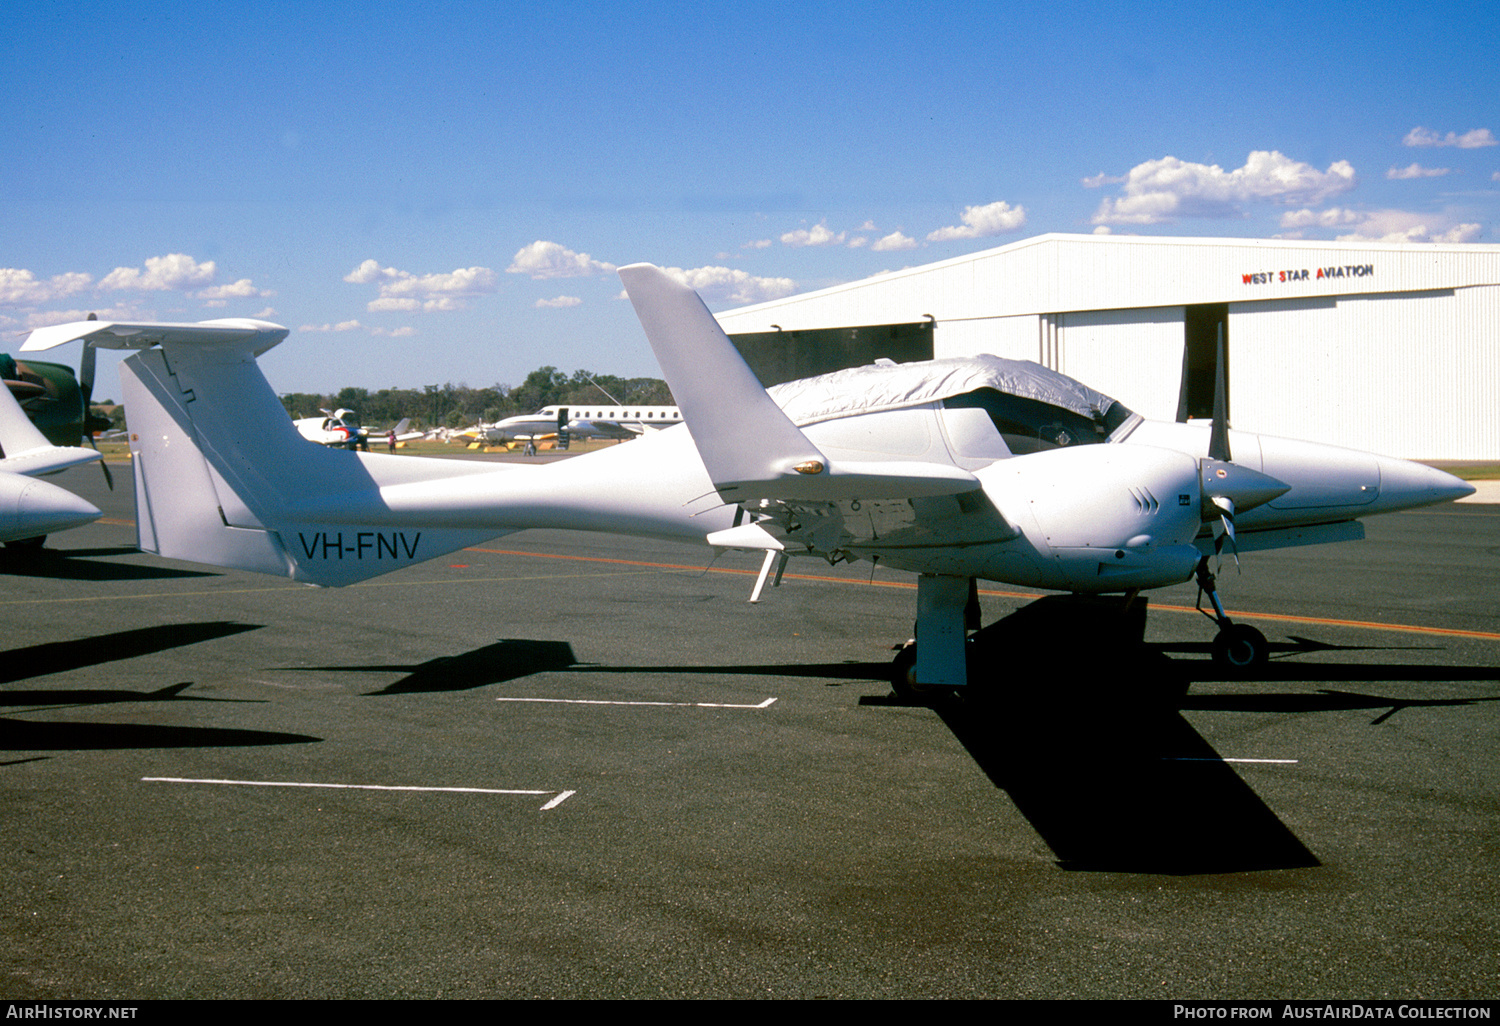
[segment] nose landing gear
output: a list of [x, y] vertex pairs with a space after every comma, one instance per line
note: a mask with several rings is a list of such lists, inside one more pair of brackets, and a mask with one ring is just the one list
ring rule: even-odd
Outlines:
[[[1246, 624], [1236, 624], [1227, 615], [1217, 594], [1215, 576], [1208, 568], [1209, 557], [1204, 555], [1196, 567], [1196, 578], [1199, 589], [1198, 610], [1217, 624], [1220, 629], [1213, 642], [1213, 660], [1221, 669], [1239, 675], [1247, 674], [1264, 666], [1268, 660], [1269, 646], [1266, 638], [1259, 630]], [[1206, 593], [1214, 610], [1212, 614], [1202, 608], [1201, 601]]]

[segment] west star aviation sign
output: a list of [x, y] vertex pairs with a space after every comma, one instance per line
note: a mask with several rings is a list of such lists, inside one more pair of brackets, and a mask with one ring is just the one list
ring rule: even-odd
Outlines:
[[1260, 285], [1352, 277], [1359, 278], [1371, 276], [1376, 272], [1373, 264], [1361, 264], [1301, 269], [1242, 273], [1242, 281], [1243, 285]]

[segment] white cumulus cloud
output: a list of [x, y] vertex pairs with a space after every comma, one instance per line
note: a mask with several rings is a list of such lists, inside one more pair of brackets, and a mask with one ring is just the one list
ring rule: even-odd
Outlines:
[[1488, 128], [1474, 129], [1461, 135], [1451, 131], [1444, 136], [1424, 127], [1419, 126], [1412, 129], [1403, 139], [1403, 145], [1410, 147], [1454, 147], [1466, 149], [1479, 148], [1500, 144], [1500, 140], [1496, 140]]
[[1284, 213], [1280, 219], [1285, 238], [1303, 238], [1309, 230], [1323, 232], [1344, 231], [1335, 237], [1340, 241], [1406, 243], [1465, 243], [1477, 241], [1484, 229], [1479, 223], [1461, 222], [1455, 217], [1441, 213], [1424, 213], [1390, 209], [1373, 211], [1363, 211], [1334, 207], [1320, 211], [1306, 209]]
[[595, 260], [587, 254], [573, 251], [555, 242], [538, 240], [518, 251], [506, 273], [526, 274], [537, 280], [554, 278], [588, 276], [612, 272], [617, 269], [615, 265]]
[[347, 320], [336, 323], [327, 323], [320, 325], [307, 324], [299, 327], [299, 331], [312, 333], [343, 332], [359, 330], [362, 326], [358, 320]]
[[1387, 170], [1385, 177], [1389, 180], [1408, 180], [1444, 176], [1451, 173], [1452, 169], [1448, 168], [1425, 168], [1414, 162], [1405, 168], [1397, 168], [1393, 167]]
[[367, 284], [383, 279], [399, 279], [403, 273], [393, 268], [381, 268], [378, 262], [372, 259], [367, 259], [342, 279], [346, 282], [358, 284]]
[[784, 245], [800, 248], [843, 244], [846, 238], [847, 232], [834, 233], [825, 225], [821, 223], [810, 229], [800, 229], [782, 234], [779, 239]]
[[79, 272], [73, 272], [54, 276], [45, 280], [37, 278], [29, 269], [0, 268], [0, 305], [23, 307], [52, 302], [70, 296], [86, 289], [92, 284], [92, 276]]
[[914, 239], [897, 230], [879, 239], [872, 245], [872, 249], [879, 252], [909, 250], [918, 247], [918, 242]]
[[1187, 162], [1171, 156], [1142, 163], [1128, 172], [1120, 197], [1104, 199], [1093, 219], [1094, 224], [1153, 224], [1179, 217], [1230, 217], [1239, 214], [1244, 204], [1256, 201], [1291, 203], [1318, 203], [1353, 188], [1358, 183], [1356, 173], [1348, 161], [1336, 161], [1324, 172], [1275, 151], [1252, 151], [1243, 167], [1228, 172], [1218, 165]]
[[970, 239], [994, 236], [1017, 230], [1025, 224], [1026, 216], [1025, 208], [1019, 205], [1013, 207], [1002, 200], [985, 205], [965, 207], [960, 216], [961, 225], [944, 227], [928, 234], [927, 241], [945, 241], [959, 239]]
[[561, 295], [553, 299], [538, 299], [534, 305], [538, 309], [545, 309], [550, 308], [555, 309], [575, 307], [581, 305], [582, 299], [577, 297]]
[[409, 311], [420, 310], [429, 312], [465, 309], [467, 299], [491, 293], [497, 288], [497, 277], [493, 269], [477, 266], [446, 272], [420, 275], [390, 267], [382, 267], [372, 259], [364, 261], [343, 279], [347, 282], [358, 284], [379, 283], [379, 296], [366, 305], [369, 312]]
[[415, 311], [421, 309], [422, 305], [417, 299], [380, 298], [367, 303], [367, 311], [375, 312]]
[[1280, 226], [1284, 229], [1297, 230], [1311, 228], [1336, 229], [1360, 222], [1367, 216], [1357, 211], [1335, 207], [1320, 211], [1307, 209], [1285, 212], [1280, 219]]
[[276, 293], [269, 290], [262, 290], [255, 287], [251, 279], [245, 278], [230, 284], [209, 287], [196, 293], [197, 298], [208, 300], [224, 300], [233, 298], [270, 297]]
[[1396, 210], [1382, 210], [1367, 213], [1354, 227], [1352, 232], [1337, 236], [1337, 241], [1407, 243], [1467, 243], [1477, 241], [1483, 230], [1481, 224], [1461, 222], [1442, 214], [1424, 213]]
[[117, 267], [100, 281], [99, 288], [109, 290], [164, 291], [208, 285], [213, 280], [216, 270], [215, 262], [209, 261], [200, 264], [190, 255], [176, 253], [161, 257], [147, 258], [144, 269]]
[[664, 268], [666, 273], [697, 291], [707, 301], [726, 301], [742, 304], [761, 302], [786, 296], [796, 292], [799, 286], [791, 278], [771, 278], [754, 276], [745, 271], [719, 266], [709, 266], [694, 269]]

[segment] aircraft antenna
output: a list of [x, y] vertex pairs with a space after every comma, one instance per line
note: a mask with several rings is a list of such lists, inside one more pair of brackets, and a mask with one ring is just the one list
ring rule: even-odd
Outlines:
[[590, 383], [596, 387], [608, 397], [613, 405], [622, 407], [624, 405], [612, 395], [590, 375], [585, 372], [585, 377], [587, 377]]

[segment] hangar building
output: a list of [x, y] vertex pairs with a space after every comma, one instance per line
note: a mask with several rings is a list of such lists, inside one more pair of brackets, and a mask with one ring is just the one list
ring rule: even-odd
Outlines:
[[[1415, 459], [1500, 460], [1500, 245], [1435, 245], [1048, 234], [1003, 247], [722, 313], [716, 317], [731, 335], [850, 326], [891, 326], [866, 337], [894, 336], [896, 327], [928, 325], [936, 358], [986, 353], [1041, 362], [1114, 397], [1147, 417], [1210, 416], [1217, 327], [1225, 328], [1231, 424], [1239, 429], [1304, 438]], [[872, 348], [862, 363], [883, 355]]]

